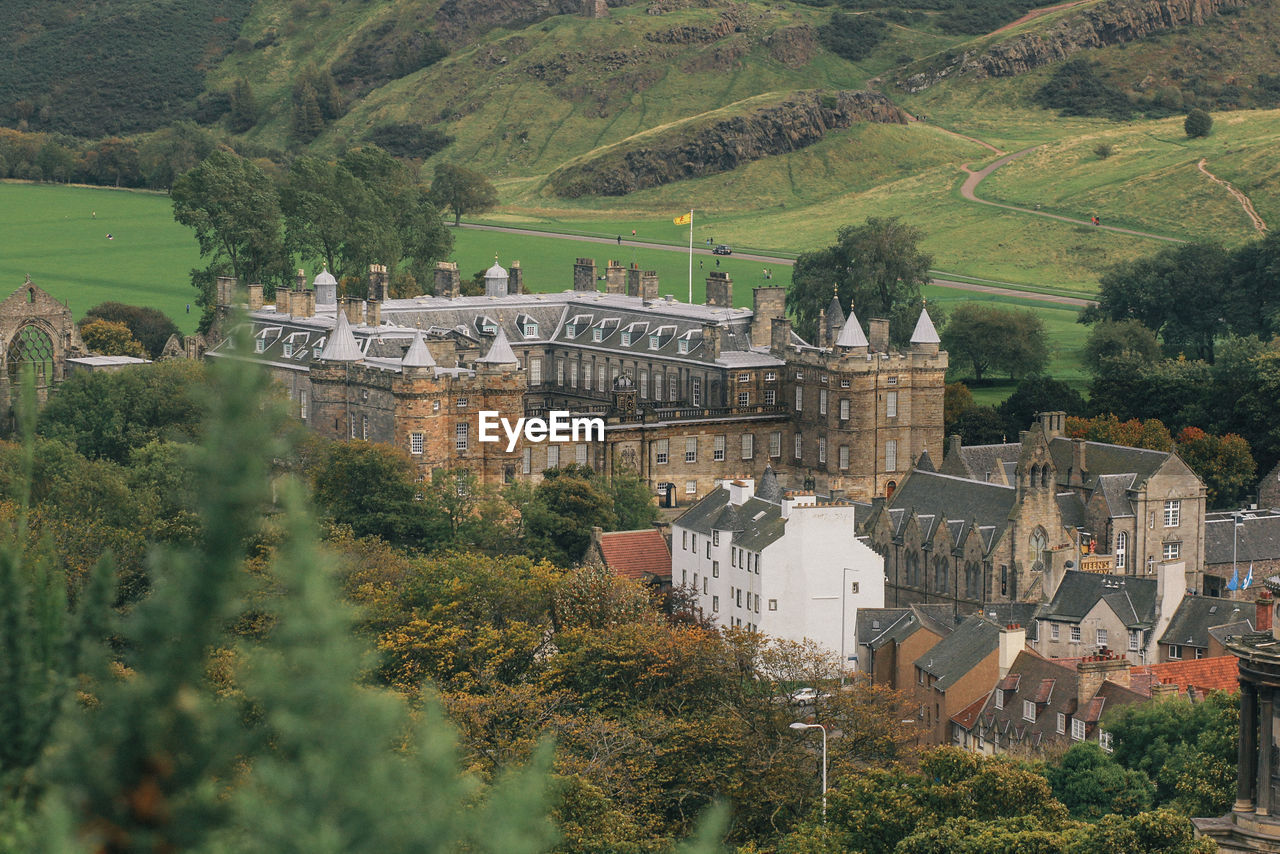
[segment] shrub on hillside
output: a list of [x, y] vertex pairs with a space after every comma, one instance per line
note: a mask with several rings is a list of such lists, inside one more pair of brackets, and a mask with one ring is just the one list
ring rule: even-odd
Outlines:
[[1210, 134], [1213, 122], [1212, 118], [1206, 111], [1199, 109], [1193, 109], [1188, 113], [1184, 122], [1184, 128], [1188, 137], [1205, 137]]
[[384, 124], [371, 130], [366, 137], [369, 141], [391, 154], [398, 157], [425, 159], [440, 151], [453, 142], [454, 138], [432, 128], [424, 128], [415, 124], [405, 123]]
[[1125, 93], [1106, 82], [1097, 74], [1094, 64], [1084, 59], [1076, 59], [1062, 64], [1035, 94], [1033, 99], [1038, 104], [1057, 111], [1064, 116], [1099, 116], [1122, 120], [1132, 116], [1134, 108]]
[[852, 61], [857, 61], [866, 57], [883, 40], [887, 27], [883, 20], [869, 15], [854, 15], [844, 12], [836, 11], [828, 22], [818, 29], [818, 40], [824, 47], [842, 58]]

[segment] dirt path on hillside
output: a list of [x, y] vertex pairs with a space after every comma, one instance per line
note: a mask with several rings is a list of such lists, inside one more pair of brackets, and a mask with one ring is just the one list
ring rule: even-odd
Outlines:
[[1229, 182], [1215, 175], [1206, 168], [1207, 158], [1201, 158], [1197, 165], [1199, 170], [1212, 181], [1225, 187], [1240, 203], [1252, 223], [1255, 230], [1261, 234], [1265, 234], [1268, 230], [1267, 226], [1255, 209], [1252, 202], [1247, 195], [1235, 187]]
[[[1000, 285], [965, 282], [944, 278], [931, 278], [931, 284], [953, 289], [1033, 300], [1061, 306], [1082, 307], [1097, 304], [1092, 299], [1020, 290], [1015, 284]], [[503, 226], [462, 223], [461, 228], [572, 240], [603, 244], [618, 245], [616, 238], [585, 236]], [[742, 253], [734, 252], [733, 258], [762, 262], [774, 265], [794, 266], [795, 259], [752, 253]], [[687, 253], [687, 247], [624, 239], [620, 245], [675, 252]], [[694, 252], [700, 255], [712, 255], [710, 251], [695, 245]], [[945, 276], [945, 271], [930, 271]]]
[[999, 208], [1042, 217], [1072, 224], [1090, 226], [1103, 230], [1173, 243], [1185, 243], [1186, 241], [1166, 236], [1108, 225], [1094, 224], [1088, 221], [1009, 204], [1000, 203], [978, 198], [975, 192], [980, 183], [997, 169], [1036, 150], [1039, 146], [1033, 146], [1021, 151], [1006, 155], [998, 159], [980, 170], [975, 171], [966, 166], [962, 167], [968, 175], [961, 188], [961, 196], [967, 200]]
[[1073, 1], [1031, 11], [1016, 20], [997, 29], [991, 32], [992, 35], [1006, 31], [1025, 22], [1055, 11], [1080, 5], [1088, 0], [1073, 0]]

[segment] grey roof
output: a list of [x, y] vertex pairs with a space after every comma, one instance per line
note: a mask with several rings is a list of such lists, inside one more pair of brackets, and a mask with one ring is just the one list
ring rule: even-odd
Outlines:
[[486, 354], [476, 360], [477, 363], [492, 364], [520, 364], [508, 341], [507, 337], [503, 328], [499, 325], [494, 341]]
[[318, 359], [330, 361], [359, 361], [363, 359], [363, 355], [353, 335], [345, 313], [338, 311], [335, 328], [323, 347]]
[[[1136, 477], [1129, 488], [1139, 488], [1172, 457], [1172, 453], [1096, 442], [1084, 442], [1085, 456], [1085, 468], [1088, 474], [1087, 487], [1093, 487], [1100, 475], [1133, 473]], [[1073, 440], [1062, 437], [1054, 437], [1049, 444], [1049, 449], [1059, 480], [1065, 481], [1068, 471], [1073, 465]]]
[[870, 644], [908, 614], [909, 608], [858, 608], [855, 617], [855, 629], [856, 643], [861, 646]]
[[1012, 603], [990, 603], [982, 607], [982, 615], [988, 619], [1000, 625], [1017, 625], [1025, 628], [1028, 641], [1033, 641], [1037, 639], [1037, 629], [1038, 625], [1035, 618], [1036, 612], [1040, 607], [1038, 603], [1024, 602]]
[[1205, 648], [1209, 645], [1210, 629], [1232, 623], [1239, 623], [1253, 616], [1256, 608], [1250, 603], [1205, 596], [1185, 596], [1174, 613], [1166, 630], [1159, 639], [1159, 643]]
[[923, 307], [910, 341], [913, 344], [936, 344], [940, 343], [940, 338], [926, 310]]
[[412, 343], [403, 358], [401, 363], [403, 367], [418, 367], [423, 368], [434, 367], [436, 363], [425, 343], [422, 333], [419, 329], [415, 333]]
[[936, 470], [926, 448], [921, 453], [915, 464], [917, 470], [928, 472], [935, 472]]
[[771, 465], [767, 464], [756, 489], [756, 496], [762, 500], [780, 504], [783, 498], [783, 492], [776, 475]]
[[869, 342], [857, 318], [852, 305], [848, 317], [835, 343], [838, 347], [869, 347]]
[[328, 271], [326, 267], [313, 278], [313, 286], [324, 285], [336, 285], [338, 280]]
[[729, 503], [730, 493], [726, 487], [719, 487], [707, 495], [674, 521], [672, 525], [710, 536], [714, 530], [733, 530], [732, 544], [751, 551], [760, 551], [784, 535], [786, 520], [781, 517], [781, 505], [753, 497], [736, 508]]
[[834, 295], [826, 310], [826, 319], [828, 324], [833, 328], [838, 326], [842, 328], [845, 320], [845, 316], [837, 296]]
[[980, 616], [969, 616], [953, 632], [916, 660], [915, 665], [936, 678], [933, 688], [944, 691], [967, 674], [987, 657], [998, 650], [1001, 631], [1000, 626]]
[[1133, 501], [1128, 491], [1136, 479], [1136, 475], [1131, 473], [1099, 475], [1095, 486], [1095, 493], [1100, 492], [1106, 505], [1108, 515], [1113, 517], [1134, 515]]
[[[1021, 451], [1021, 443], [1006, 443], [993, 445], [963, 446], [959, 449], [959, 461], [962, 468], [968, 472], [967, 477], [986, 482], [991, 481], [990, 474], [996, 467], [1006, 463], [1016, 463]], [[951, 470], [951, 466], [945, 466], [944, 470]]]
[[1077, 624], [1103, 598], [1128, 628], [1148, 628], [1156, 622], [1157, 579], [1067, 570], [1052, 599], [1041, 608], [1038, 618]]
[[[990, 536], [984, 536], [985, 547], [989, 549], [1007, 525], [1016, 497], [1016, 488], [998, 484], [992, 484], [955, 476], [915, 469], [894, 493], [887, 506], [889, 510], [899, 509], [906, 512], [890, 516], [895, 536], [900, 536], [902, 528], [910, 517], [910, 510], [914, 509], [921, 518], [922, 526], [927, 524], [926, 533], [931, 535], [935, 525], [945, 523], [950, 516], [963, 512], [965, 522], [976, 523], [977, 528], [990, 528]], [[966, 535], [971, 526], [958, 531], [961, 536]]]
[[1233, 550], [1236, 563], [1242, 563], [1240, 575], [1244, 576], [1249, 562], [1280, 559], [1280, 516], [1263, 511], [1246, 511], [1240, 518], [1240, 526], [1233, 529], [1233, 520], [1229, 514], [1213, 514], [1206, 518], [1205, 531], [1205, 563], [1211, 565], [1230, 565], [1233, 561]]
[[1074, 492], [1058, 493], [1055, 497], [1061, 516], [1061, 524], [1065, 527], [1086, 527], [1085, 506], [1078, 494]]
[[1227, 637], [1240, 636], [1254, 630], [1253, 622], [1250, 618], [1236, 622], [1212, 627], [1208, 629], [1208, 634], [1225, 646]]

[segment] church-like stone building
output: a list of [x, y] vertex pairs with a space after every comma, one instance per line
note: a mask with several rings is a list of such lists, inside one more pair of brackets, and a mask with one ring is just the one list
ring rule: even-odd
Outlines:
[[[754, 288], [751, 308], [734, 308], [732, 279], [718, 270], [708, 277], [706, 305], [690, 305], [659, 294], [657, 274], [611, 261], [599, 277], [594, 260], [579, 258], [573, 266], [572, 289], [557, 293], [526, 294], [518, 261], [507, 271], [496, 262], [485, 274], [485, 296], [462, 296], [456, 264], [437, 264], [434, 296], [387, 300], [386, 269], [374, 266], [363, 298], [337, 298], [335, 279], [326, 272], [276, 293], [276, 305], [264, 305], [260, 285], [247, 288], [249, 352], [235, 351], [235, 336], [228, 336], [207, 353], [211, 358], [246, 358], [264, 363], [287, 389], [299, 415], [324, 436], [385, 442], [406, 449], [425, 470], [467, 466], [489, 482], [538, 477], [544, 469], [578, 462], [606, 474], [625, 468], [638, 472], [668, 506], [688, 504], [714, 487], [715, 480], [753, 476], [768, 463], [785, 485], [864, 501], [892, 490], [921, 453], [941, 454], [944, 377], [948, 360], [926, 311], [922, 312], [907, 349], [890, 348], [888, 321], [872, 319], [867, 331], [834, 300], [824, 316], [816, 344], [795, 335], [784, 312], [784, 288]], [[562, 411], [604, 419], [604, 441], [549, 442], [479, 443], [481, 410], [495, 410], [511, 420]], [[235, 281], [220, 280], [217, 294], [225, 324], [234, 325], [231, 305], [242, 300]]]
[[32, 369], [39, 403], [45, 400], [51, 387], [65, 377], [67, 358], [86, 355], [85, 349], [69, 308], [28, 279], [0, 304], [0, 346], [4, 355], [4, 371], [0, 373], [0, 410], [6, 423], [10, 422], [24, 368]]

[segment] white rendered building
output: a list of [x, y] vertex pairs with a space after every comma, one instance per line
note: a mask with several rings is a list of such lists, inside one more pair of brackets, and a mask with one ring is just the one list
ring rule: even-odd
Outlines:
[[854, 504], [819, 504], [812, 495], [783, 494], [771, 469], [766, 469], [757, 491], [753, 479], [725, 481], [675, 521], [672, 528], [672, 584], [695, 588], [701, 610], [723, 627], [739, 627], [790, 640], [814, 640], [834, 653], [844, 653], [847, 667], [856, 651], [854, 628], [859, 607], [883, 608], [885, 585], [883, 558], [855, 536]]

